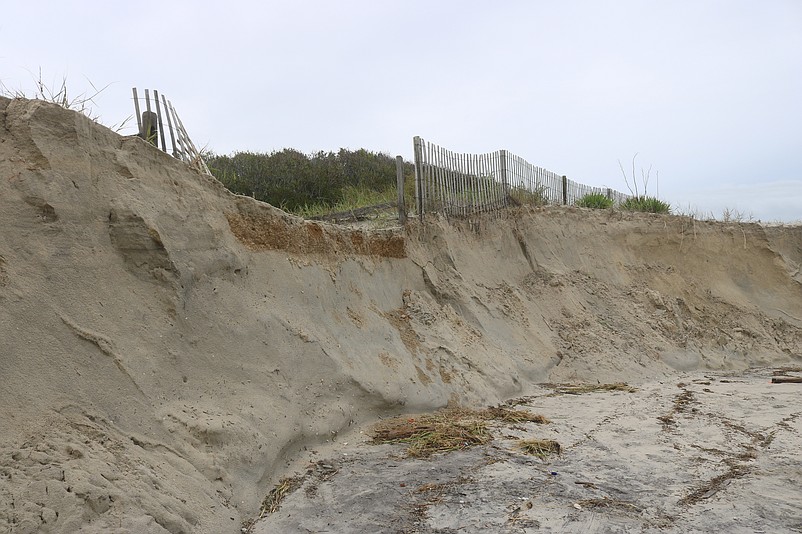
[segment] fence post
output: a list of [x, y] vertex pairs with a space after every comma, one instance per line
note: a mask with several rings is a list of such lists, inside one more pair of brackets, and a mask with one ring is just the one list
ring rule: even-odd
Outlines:
[[415, 196], [419, 218], [423, 223], [424, 217], [424, 211], [423, 176], [423, 140], [418, 136], [414, 136], [413, 143], [415, 164]]
[[606, 195], [608, 199], [612, 200], [612, 192], [611, 188], [607, 188], [606, 191]]
[[507, 155], [506, 150], [499, 150], [499, 168], [502, 182], [502, 186], [504, 193], [503, 204], [506, 208], [508, 206], [509, 192], [508, 184], [507, 167]]
[[562, 177], [563, 195], [563, 205], [567, 205], [568, 203], [568, 182], [567, 178], [564, 174]]
[[156, 114], [151, 110], [149, 90], [145, 88], [145, 96], [146, 110], [142, 116], [142, 128], [139, 135], [148, 142], [158, 147], [158, 119]]
[[403, 225], [406, 223], [407, 213], [405, 202], [404, 164], [402, 156], [398, 155], [396, 158], [397, 183], [398, 213], [399, 223]]
[[157, 147], [158, 147], [158, 121], [157, 114], [149, 110], [142, 113], [142, 127], [139, 133], [141, 138]]

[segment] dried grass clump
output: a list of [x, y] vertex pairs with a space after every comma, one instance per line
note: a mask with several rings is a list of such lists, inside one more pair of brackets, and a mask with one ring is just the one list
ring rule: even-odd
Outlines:
[[399, 417], [383, 421], [373, 428], [373, 443], [408, 443], [407, 455], [411, 457], [428, 457], [437, 452], [445, 452], [462, 449], [487, 443], [493, 439], [487, 427], [487, 421], [500, 421], [512, 424], [531, 422], [542, 424], [549, 423], [545, 417], [527, 411], [510, 409], [502, 407], [494, 407], [481, 410], [474, 410], [463, 408], [448, 408], [437, 412], [412, 418]]
[[486, 444], [494, 438], [487, 429], [487, 421], [501, 421], [514, 424], [529, 422], [544, 424], [549, 422], [545, 417], [531, 412], [500, 407], [472, 410], [465, 408], [448, 408], [435, 413], [411, 418], [399, 417], [385, 421], [376, 426], [373, 431], [373, 443], [407, 443], [407, 456], [419, 458], [426, 458], [437, 452], [446, 452]]
[[408, 445], [407, 455], [411, 457], [428, 457], [435, 453], [464, 449], [489, 442], [492, 438], [486, 427], [485, 420], [474, 411], [459, 409], [448, 409], [429, 415], [425, 415], [415, 418], [395, 418], [379, 424], [374, 430], [373, 443], [404, 443]]
[[518, 441], [518, 446], [527, 454], [539, 457], [544, 459], [553, 454], [560, 454], [561, 450], [561, 445], [557, 442], [552, 440], [536, 439], [522, 439]]
[[548, 424], [549, 420], [542, 415], [523, 410], [515, 410], [503, 407], [490, 407], [479, 413], [487, 419], [495, 420], [513, 424], [518, 424], [526, 422], [533, 422], [539, 424]]

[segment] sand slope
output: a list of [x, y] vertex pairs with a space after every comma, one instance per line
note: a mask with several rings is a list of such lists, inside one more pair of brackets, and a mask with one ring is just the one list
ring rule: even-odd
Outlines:
[[802, 229], [692, 222], [687, 219], [557, 208], [512, 212], [499, 219], [412, 224], [405, 230], [366, 231], [304, 222], [267, 205], [228, 193], [222, 186], [136, 138], [123, 138], [78, 114], [38, 101], [0, 99], [0, 429], [0, 532], [238, 532], [291, 460], [307, 447], [325, 442], [382, 414], [431, 409], [451, 403], [486, 404], [529, 393], [539, 381], [645, 381], [692, 369], [735, 369], [800, 361], [802, 351]]

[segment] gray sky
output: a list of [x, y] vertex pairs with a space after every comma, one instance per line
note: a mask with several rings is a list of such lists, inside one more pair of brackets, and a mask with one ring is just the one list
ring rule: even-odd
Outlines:
[[68, 1], [6, 2], [0, 20], [0, 79], [7, 88], [33, 92], [32, 78], [41, 68], [45, 81], [58, 86], [65, 75], [73, 93], [92, 92], [88, 80], [99, 87], [111, 84], [95, 101], [94, 110], [108, 126], [132, 114], [131, 87], [158, 89], [170, 99], [195, 143], [223, 154], [243, 150], [266, 152], [287, 147], [308, 151], [364, 148], [412, 158], [412, 137], [417, 135], [457, 152], [482, 153], [504, 148], [531, 162], [580, 182], [628, 191], [617, 161], [629, 169], [635, 153], [637, 169], [653, 167], [648, 193], [658, 195], [681, 211], [720, 217], [725, 207], [767, 222], [802, 220], [802, 0], [543, 1], [382, 1], [378, 0], [225, 2], [190, 1]]

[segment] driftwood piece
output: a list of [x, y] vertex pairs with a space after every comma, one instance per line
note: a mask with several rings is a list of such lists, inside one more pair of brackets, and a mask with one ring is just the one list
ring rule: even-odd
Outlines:
[[779, 376], [772, 378], [771, 383], [802, 383], [802, 377]]

